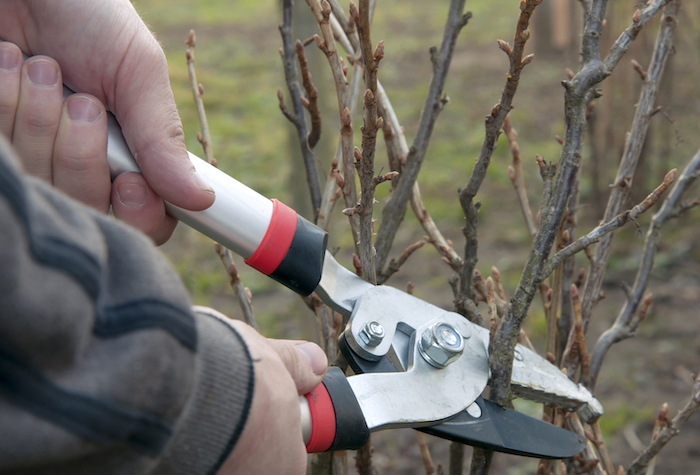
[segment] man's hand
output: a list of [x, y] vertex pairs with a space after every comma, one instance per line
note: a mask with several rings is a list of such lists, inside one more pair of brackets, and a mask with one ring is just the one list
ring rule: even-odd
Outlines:
[[298, 396], [308, 393], [321, 382], [327, 368], [327, 359], [320, 347], [310, 342], [266, 339], [243, 322], [231, 321], [233, 325], [246, 342], [254, 362], [255, 374], [255, 386], [252, 406], [244, 429], [233, 451], [219, 471], [219, 475], [230, 474], [242, 475], [257, 474], [301, 475], [306, 473], [307, 456], [302, 436], [299, 402]]
[[[187, 157], [182, 128], [170, 87], [164, 53], [128, 0], [68, 0], [57, 2], [7, 0], [0, 3], [0, 59], [0, 132], [11, 138], [28, 171], [49, 181], [67, 193], [103, 211], [112, 204], [115, 215], [147, 233], [158, 243], [168, 240], [176, 221], [165, 214], [163, 199], [186, 209], [200, 210], [210, 206], [214, 198], [212, 189], [196, 174]], [[117, 116], [127, 142], [144, 175], [130, 173], [120, 175], [111, 186], [106, 161], [106, 124], [105, 107]], [[83, 94], [71, 96], [63, 104], [62, 83]], [[22, 62], [22, 52], [31, 57]]]

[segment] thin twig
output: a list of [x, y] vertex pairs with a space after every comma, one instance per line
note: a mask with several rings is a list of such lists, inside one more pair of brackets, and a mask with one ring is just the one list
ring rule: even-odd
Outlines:
[[230, 284], [235, 294], [237, 300], [242, 310], [244, 321], [257, 330], [259, 329], [257, 323], [252, 306], [250, 291], [242, 285], [239, 275], [230, 250], [216, 242], [215, 244], [215, 250], [219, 256], [229, 277]]
[[662, 195], [670, 186], [676, 178], [677, 171], [674, 169], [667, 173], [662, 183], [640, 203], [631, 209], [619, 214], [609, 221], [596, 227], [590, 232], [555, 254], [547, 263], [544, 267], [542, 272], [547, 275], [564, 260], [585, 249], [592, 244], [599, 241], [605, 236], [620, 228], [630, 221], [636, 222], [636, 218], [645, 212], [659, 200]]
[[[307, 183], [309, 188], [314, 220], [318, 218], [318, 213], [321, 206], [321, 192], [316, 160], [307, 139], [309, 135], [304, 114], [301, 89], [298, 79], [295, 63], [297, 56], [297, 49], [292, 39], [292, 20], [293, 0], [283, 0], [283, 22], [279, 27], [283, 43], [282, 56], [285, 78], [291, 97], [294, 113], [284, 114], [295, 126], [305, 167]], [[281, 91], [277, 91], [281, 104], [283, 104]], [[314, 98], [309, 97], [309, 103]]]
[[318, 91], [313, 83], [313, 79], [308, 67], [308, 62], [305, 55], [304, 47], [301, 41], [297, 39], [295, 46], [301, 74], [303, 86], [306, 92], [306, 97], [301, 97], [302, 104], [308, 111], [310, 116], [311, 128], [307, 138], [308, 146], [312, 149], [315, 147], [320, 139], [322, 127], [322, 122], [318, 105]]
[[627, 475], [641, 475], [650, 461], [654, 458], [669, 441], [680, 433], [680, 429], [700, 406], [700, 378], [696, 377], [690, 400], [686, 405], [671, 422], [670, 424], [664, 427], [655, 439], [650, 445], [630, 466], [627, 471]]
[[419, 447], [425, 470], [426, 475], [434, 475], [436, 472], [435, 466], [433, 462], [427, 442], [426, 436], [423, 432], [415, 431], [417, 442]]
[[383, 269], [387, 259], [399, 226], [404, 218], [408, 202], [411, 196], [422, 164], [424, 160], [428, 144], [437, 118], [442, 108], [442, 100], [444, 85], [455, 47], [458, 34], [471, 17], [471, 13], [462, 14], [466, 0], [451, 0], [442, 43], [439, 51], [435, 48], [431, 48], [431, 57], [433, 65], [433, 75], [421, 116], [416, 136], [406, 159], [406, 165], [399, 179], [398, 185], [387, 201], [383, 209], [381, 225], [378, 231], [375, 245], [377, 253], [376, 263], [377, 269]]
[[[197, 83], [194, 63], [196, 39], [194, 30], [190, 30], [186, 43], [188, 47], [186, 54], [190, 82], [201, 128], [201, 133], [197, 136], [203, 148], [205, 157], [208, 163], [217, 166], [213, 153], [206, 114], [202, 98], [203, 89], [202, 85]], [[258, 329], [258, 327], [252, 306], [250, 291], [244, 287], [240, 279], [231, 250], [215, 242], [215, 250], [219, 256], [229, 277], [229, 281], [241, 308], [244, 319], [253, 328]]]
[[[629, 198], [633, 179], [654, 109], [657, 92], [668, 57], [673, 53], [673, 35], [677, 22], [678, 2], [673, 2], [665, 8], [650, 65], [643, 83], [631, 131], [627, 140], [616, 178], [610, 194], [603, 221], [608, 221], [618, 214]], [[586, 329], [599, 295], [612, 242], [613, 233], [601, 239], [596, 248], [588, 274], [582, 304], [584, 325]], [[650, 19], [654, 7], [659, 8], [670, 0], [658, 0], [639, 14], [639, 21], [633, 23], [618, 40], [604, 62], [606, 70], [620, 59], [624, 45], [629, 43], [638, 32], [644, 19]]]
[[524, 49], [530, 34], [528, 27], [531, 16], [537, 6], [543, 0], [523, 0], [520, 4], [520, 12], [514, 36], [514, 43], [512, 48], [504, 42], [498, 44], [509, 57], [509, 69], [499, 103], [495, 105], [485, 122], [485, 135], [480, 152], [471, 175], [467, 184], [460, 192], [459, 199], [466, 220], [463, 232], [465, 239], [464, 263], [460, 272], [460, 290], [464, 300], [473, 299], [473, 273], [477, 263], [478, 239], [477, 232], [479, 205], [474, 199], [484, 179], [494, 151], [500, 131], [508, 114], [512, 108], [512, 102], [518, 87], [520, 75], [523, 69], [533, 59], [532, 54], [524, 58]]
[[216, 167], [216, 161], [213, 156], [211, 141], [208, 124], [202, 98], [203, 88], [197, 81], [195, 67], [195, 58], [196, 36], [194, 30], [190, 30], [186, 43], [188, 47], [186, 51], [186, 55], [188, 71], [190, 82], [201, 130], [201, 134], [198, 134], [197, 137], [203, 148], [205, 160]]
[[[338, 54], [333, 32], [330, 23], [331, 8], [326, 0], [306, 0], [310, 7], [320, 27], [323, 39], [315, 34], [314, 39], [317, 45], [326, 56], [330, 65], [336, 88], [340, 121], [340, 156], [344, 178], [343, 185], [343, 196], [346, 208], [354, 208], [357, 203], [357, 193], [355, 177], [355, 165], [353, 145], [353, 131], [350, 104], [350, 97], [345, 67]], [[359, 225], [359, 214], [352, 214], [349, 218], [356, 254], [359, 254], [360, 230]]]
[[508, 140], [512, 158], [512, 166], [508, 169], [509, 176], [514, 187], [528, 231], [533, 239], [537, 230], [527, 194], [523, 173], [519, 147], [517, 140], [518, 136], [517, 132], [512, 125], [509, 114], [507, 115], [502, 126]]
[[653, 216], [646, 235], [643, 253], [633, 286], [628, 295], [626, 302], [613, 325], [601, 335], [593, 349], [591, 360], [591, 378], [588, 384], [589, 388], [593, 389], [604, 358], [611, 346], [615, 343], [632, 336], [639, 320], [634, 318], [635, 314], [644, 294], [653, 266], [655, 254], [660, 241], [662, 226], [673, 214], [675, 208], [688, 188], [696, 179], [700, 170], [700, 152], [699, 150], [686, 167], [663, 203], [660, 210]]

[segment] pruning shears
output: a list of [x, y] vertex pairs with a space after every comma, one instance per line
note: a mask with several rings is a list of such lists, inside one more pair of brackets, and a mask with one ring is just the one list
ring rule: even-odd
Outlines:
[[[227, 247], [244, 258], [246, 263], [302, 295], [316, 294], [331, 308], [349, 318], [347, 326], [340, 338], [339, 345], [355, 375], [347, 377], [339, 368], [330, 368], [322, 384], [300, 399], [305, 441], [309, 452], [358, 448], [366, 443], [370, 432], [390, 428], [411, 427], [439, 437], [486, 449], [533, 457], [558, 459], [574, 456], [583, 450], [587, 441], [578, 435], [484, 399], [481, 395], [489, 380], [488, 351], [489, 331], [459, 316], [389, 286], [373, 286], [340, 265], [326, 249], [327, 234], [279, 201], [268, 199], [190, 153], [190, 158], [196, 170], [216, 191], [215, 203], [204, 211], [192, 212], [166, 203], [168, 213]], [[604, 409], [587, 389], [574, 383], [552, 364], [519, 344], [516, 349], [511, 387], [518, 396], [576, 411], [587, 421], [597, 419]], [[124, 139], [116, 119], [109, 114], [108, 160], [112, 177], [127, 171], [140, 171]]]

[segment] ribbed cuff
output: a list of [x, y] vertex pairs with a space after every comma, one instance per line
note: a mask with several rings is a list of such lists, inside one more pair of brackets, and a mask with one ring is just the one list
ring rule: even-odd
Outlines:
[[163, 458], [152, 474], [157, 475], [176, 474], [199, 475], [216, 473], [231, 452], [243, 429], [249, 412], [254, 390], [254, 372], [251, 357], [243, 340], [233, 327], [215, 317], [195, 312], [198, 335], [198, 349], [195, 385], [189, 401], [175, 428], [175, 434], [166, 449]]

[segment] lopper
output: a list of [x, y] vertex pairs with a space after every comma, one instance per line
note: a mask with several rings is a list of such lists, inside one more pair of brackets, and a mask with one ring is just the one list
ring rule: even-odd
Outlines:
[[[329, 307], [349, 318], [348, 323], [338, 343], [354, 374], [348, 377], [338, 368], [330, 368], [322, 384], [300, 399], [304, 437], [309, 452], [360, 448], [368, 440], [370, 432], [390, 428], [410, 427], [443, 438], [486, 449], [526, 456], [557, 459], [574, 456], [583, 450], [587, 441], [578, 435], [484, 399], [481, 395], [489, 379], [488, 352], [489, 332], [458, 314], [447, 311], [389, 286], [373, 286], [340, 265], [326, 249], [327, 234], [278, 201], [268, 199], [190, 153], [190, 158], [196, 170], [216, 191], [215, 203], [204, 211], [192, 212], [166, 203], [168, 213], [227, 247], [244, 258], [246, 263], [302, 295], [317, 294]], [[517, 396], [575, 411], [586, 421], [593, 421], [603, 413], [603, 408], [587, 389], [574, 383], [552, 364], [519, 344], [515, 352], [511, 388]], [[112, 177], [127, 171], [140, 172], [125, 142], [116, 119], [109, 113], [108, 159]]]

